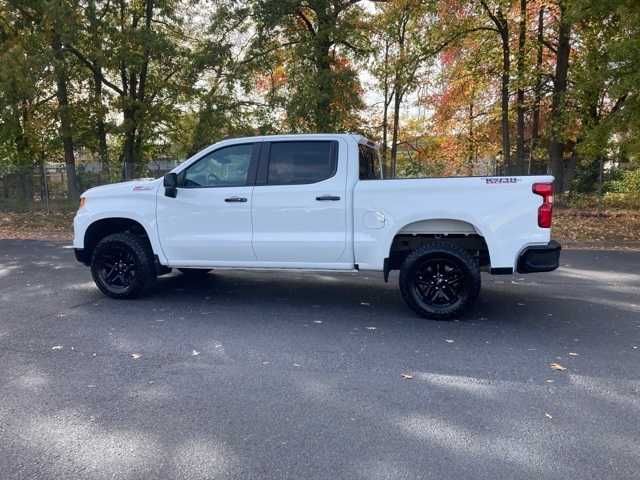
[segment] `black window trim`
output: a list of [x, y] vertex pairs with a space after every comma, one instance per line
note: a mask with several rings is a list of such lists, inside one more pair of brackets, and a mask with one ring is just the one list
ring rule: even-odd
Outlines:
[[[337, 173], [338, 165], [338, 160], [339, 142], [336, 140], [322, 139], [298, 139], [294, 140], [281, 140], [267, 141], [263, 142], [261, 148], [258, 168], [255, 186], [268, 186], [273, 187], [295, 185], [311, 185], [326, 181], [335, 177]], [[330, 152], [332, 164], [332, 172], [325, 178], [312, 182], [287, 183], [283, 184], [267, 184], [270, 158], [271, 145], [275, 143], [300, 143], [302, 142], [326, 142], [330, 143]]]
[[[189, 189], [225, 188], [237, 188], [251, 186], [255, 186], [261, 147], [263, 142], [253, 142], [242, 142], [224, 145], [209, 151], [183, 169], [178, 174], [178, 188]], [[214, 153], [224, 149], [239, 146], [244, 146], [247, 145], [252, 145], [252, 149], [249, 167], [247, 174], [247, 180], [245, 184], [239, 185], [223, 185], [201, 186], [183, 186], [184, 180], [187, 170]]]

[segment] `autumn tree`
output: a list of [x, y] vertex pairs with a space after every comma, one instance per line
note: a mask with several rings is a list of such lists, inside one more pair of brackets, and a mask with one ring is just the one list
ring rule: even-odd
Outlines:
[[289, 128], [295, 131], [333, 132], [353, 129], [358, 124], [357, 113], [363, 106], [358, 75], [353, 67], [352, 56], [365, 53], [364, 39], [360, 26], [362, 12], [357, 0], [257, 0], [253, 8], [259, 34], [254, 43], [254, 49], [258, 51], [273, 50], [272, 61], [281, 68], [287, 82], [271, 84], [274, 89], [285, 88], [288, 94], [278, 96], [283, 102]]

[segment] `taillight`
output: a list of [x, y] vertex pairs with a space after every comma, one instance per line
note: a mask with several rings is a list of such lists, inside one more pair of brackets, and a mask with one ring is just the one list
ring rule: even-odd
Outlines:
[[538, 211], [538, 225], [542, 228], [550, 228], [552, 223], [553, 201], [553, 183], [534, 183], [532, 189], [534, 193], [543, 197], [543, 202]]

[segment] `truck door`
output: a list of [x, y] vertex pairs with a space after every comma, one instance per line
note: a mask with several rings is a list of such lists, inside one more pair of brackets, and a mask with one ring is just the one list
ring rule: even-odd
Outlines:
[[344, 258], [347, 243], [346, 148], [342, 141], [330, 140], [267, 141], [263, 144], [257, 181], [253, 193], [253, 247], [258, 261], [282, 265], [302, 263], [331, 268], [342, 268], [347, 263]]
[[260, 143], [242, 143], [222, 147], [206, 154], [179, 174], [177, 194], [175, 198], [165, 196], [163, 187], [159, 190], [157, 199], [157, 220], [161, 246], [171, 265], [186, 266], [202, 266], [255, 261], [252, 245], [251, 212], [251, 200]]

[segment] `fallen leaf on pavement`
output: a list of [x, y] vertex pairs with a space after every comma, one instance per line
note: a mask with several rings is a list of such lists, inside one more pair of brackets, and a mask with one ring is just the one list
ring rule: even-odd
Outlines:
[[567, 368], [557, 363], [551, 363], [550, 366], [551, 369], [559, 371], [566, 371], [567, 369]]
[[403, 379], [412, 379], [414, 378], [413, 375], [404, 373], [402, 373], [401, 376]]

